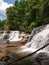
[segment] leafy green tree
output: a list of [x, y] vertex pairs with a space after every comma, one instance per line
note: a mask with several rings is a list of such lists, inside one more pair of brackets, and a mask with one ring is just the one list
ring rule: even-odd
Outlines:
[[32, 29], [36, 27], [44, 24], [48, 24], [49, 22], [49, 0], [19, 0], [21, 1], [16, 1], [13, 7], [8, 8], [7, 11], [7, 17], [9, 25], [9, 29], [12, 30], [22, 30], [27, 32], [31, 32], [32, 30]]

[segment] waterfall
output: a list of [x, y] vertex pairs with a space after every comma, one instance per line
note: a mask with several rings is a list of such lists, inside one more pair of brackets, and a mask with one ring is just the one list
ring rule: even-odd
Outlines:
[[[48, 43], [49, 43], [49, 24], [47, 25], [43, 25], [32, 30], [31, 35], [28, 40], [26, 44], [18, 49], [19, 50], [15, 52], [17, 53], [21, 53], [25, 52], [28, 53], [32, 53], [39, 49]], [[49, 46], [48, 46], [43, 49], [39, 51], [31, 57], [32, 61], [34, 60], [34, 62], [39, 64], [42, 65], [49, 65]], [[19, 32], [17, 31], [12, 31], [9, 35], [9, 39], [7, 39], [11, 42], [21, 40], [23, 38], [19, 38]], [[7, 64], [3, 62], [0, 62], [0, 64], [4, 65], [4, 64], [8, 65]], [[10, 61], [6, 63], [8, 63], [12, 61]], [[33, 65], [33, 64], [32, 63], [32, 65]], [[36, 65], [36, 64], [35, 63], [35, 65]]]
[[[28, 41], [24, 46], [20, 47], [21, 48], [17, 51], [19, 52], [30, 52], [28, 53], [33, 52], [38, 49], [42, 47], [49, 42], [49, 23], [48, 25], [44, 25], [36, 28], [34, 29], [33, 30], [30, 37], [29, 37]], [[47, 47], [40, 51], [38, 52], [45, 52], [49, 51], [49, 46], [47, 46]]]

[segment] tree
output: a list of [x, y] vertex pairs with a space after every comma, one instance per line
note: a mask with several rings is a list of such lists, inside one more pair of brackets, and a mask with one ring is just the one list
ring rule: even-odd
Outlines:
[[22, 30], [28, 32], [28, 31], [31, 32], [33, 28], [34, 28], [41, 25], [49, 23], [49, 0], [19, 0], [21, 1], [16, 1], [13, 7], [8, 8], [7, 11], [7, 17], [9, 24], [9, 29], [12, 30]]

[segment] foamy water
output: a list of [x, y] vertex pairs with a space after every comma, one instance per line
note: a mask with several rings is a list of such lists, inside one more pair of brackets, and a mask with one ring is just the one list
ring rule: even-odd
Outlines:
[[[28, 42], [25, 45], [19, 48], [19, 50], [18, 51], [16, 51], [16, 53], [19, 53], [19, 54], [24, 52], [26, 52], [26, 53], [31, 53], [44, 46], [44, 45], [46, 45], [47, 43], [49, 43], [49, 24], [44, 26], [40, 26], [40, 27], [36, 28], [32, 31], [30, 38], [28, 39]], [[42, 59], [44, 58], [44, 60], [42, 60], [41, 65], [47, 65], [47, 64], [44, 63], [48, 63], [48, 65], [49, 65], [48, 61], [49, 62], [49, 46], [45, 47], [44, 49], [37, 52], [37, 54], [35, 54], [36, 58], [35, 57], [32, 57], [33, 60], [35, 60], [35, 64], [36, 62], [39, 63], [36, 61], [36, 59], [41, 58]], [[9, 34], [9, 38], [8, 38], [9, 42], [13, 42], [13, 41], [20, 41], [23, 38], [19, 37], [19, 32], [18, 31], [13, 31]], [[0, 62], [0, 65], [3, 65], [6, 64], [6, 63], [3, 62]], [[3, 37], [1, 36], [0, 39], [3, 39]], [[2, 34], [4, 36], [4, 34]], [[42, 54], [40, 52], [42, 52]], [[40, 54], [38, 54], [39, 52]], [[41, 61], [41, 60], [40, 60]], [[45, 61], [44, 60], [45, 60]], [[9, 61], [10, 62], [10, 61]], [[8, 62], [7, 63], [8, 63]], [[43, 64], [42, 64], [43, 63]]]
[[14, 42], [21, 41], [22, 37], [20, 37], [19, 31], [12, 31], [8, 34], [8, 32], [7, 34], [5, 30], [2, 35], [1, 33], [0, 36], [0, 41], [1, 39], [0, 43], [3, 39], [4, 41], [4, 36], [8, 35], [7, 36], [10, 37], [5, 41], [9, 40], [9, 42]]
[[[31, 35], [32, 37], [30, 42], [27, 42], [25, 45], [21, 47], [20, 49], [22, 49], [17, 52], [33, 52], [38, 49], [42, 47], [45, 45], [49, 42], [49, 24], [47, 26], [44, 26], [44, 27], [40, 27], [40, 30], [37, 28], [37, 30], [34, 31], [34, 30], [32, 31], [33, 32], [33, 31], [37, 33], [33, 33]], [[41, 52], [46, 52], [49, 51], [49, 46], [48, 46], [42, 50], [40, 50], [39, 52], [41, 51]], [[34, 35], [33, 35], [34, 34]], [[33, 36], [32, 35], [33, 35]]]
[[18, 37], [21, 35], [19, 35], [19, 31], [12, 31], [9, 35], [9, 40], [8, 38], [9, 42], [17, 41], [21, 41], [22, 37]]

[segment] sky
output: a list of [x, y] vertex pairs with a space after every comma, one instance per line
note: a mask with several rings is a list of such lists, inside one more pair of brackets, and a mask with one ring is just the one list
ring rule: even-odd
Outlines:
[[14, 5], [15, 1], [16, 0], [0, 0], [0, 20], [3, 20], [7, 18], [6, 13], [6, 9], [9, 8], [9, 7]]

